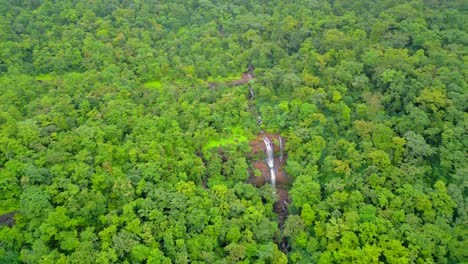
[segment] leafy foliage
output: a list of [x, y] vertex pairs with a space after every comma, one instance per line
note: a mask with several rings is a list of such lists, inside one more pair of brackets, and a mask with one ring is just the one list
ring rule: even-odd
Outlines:
[[[466, 9], [463, 1], [341, 1], [223, 1], [127, 1], [105, 0], [81, 1], [3, 1], [0, 8], [0, 214], [18, 210], [14, 227], [0, 226], [0, 263], [54, 263], [302, 263], [459, 263], [466, 261], [467, 235], [467, 131]], [[248, 139], [263, 130], [285, 135], [291, 203], [284, 229], [280, 231], [272, 206], [276, 199], [270, 186], [256, 188], [246, 183], [250, 165]], [[210, 82], [224, 82], [243, 72], [248, 64], [254, 64], [256, 78], [251, 84], [255, 97], [251, 103], [248, 86], [210, 88]], [[283, 254], [275, 243], [286, 238], [289, 251]], [[262, 117], [260, 128], [254, 112]]]

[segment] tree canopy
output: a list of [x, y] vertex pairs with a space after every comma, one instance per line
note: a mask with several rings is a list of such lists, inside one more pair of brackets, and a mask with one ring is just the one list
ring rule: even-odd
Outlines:
[[[255, 1], [199, 0], [144, 0], [26, 1], [0, 0], [0, 216], [15, 212], [15, 225], [0, 225], [0, 263], [462, 263], [468, 260], [467, 155], [468, 104], [467, 79], [467, 11], [465, 1], [397, 0], [370, 1], [342, 0]], [[256, 189], [247, 181], [253, 166], [248, 141], [263, 130], [284, 135], [291, 203], [284, 228], [280, 228], [272, 206], [278, 198], [269, 184]], [[255, 79], [248, 85], [230, 86], [221, 84], [237, 79], [250, 65], [255, 65]], [[277, 244], [287, 240], [288, 249], [282, 252]]]

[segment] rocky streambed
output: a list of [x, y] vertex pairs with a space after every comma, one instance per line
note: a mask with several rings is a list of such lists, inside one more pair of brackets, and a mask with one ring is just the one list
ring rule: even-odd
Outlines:
[[[262, 133], [257, 136], [257, 139], [249, 143], [252, 149], [252, 168], [250, 172], [249, 182], [255, 186], [260, 187], [266, 184], [271, 184], [275, 187], [275, 191], [278, 198], [274, 205], [274, 211], [278, 216], [279, 229], [283, 231], [284, 224], [288, 214], [289, 197], [288, 192], [288, 176], [283, 168], [286, 164], [287, 160], [287, 156], [284, 152], [283, 143], [284, 145], [284, 139], [278, 134]], [[266, 138], [270, 142], [273, 154], [274, 172], [274, 181], [272, 178], [271, 168], [268, 163], [268, 148], [265, 140]], [[288, 247], [286, 240], [283, 239], [278, 245], [283, 252], [286, 252]]]

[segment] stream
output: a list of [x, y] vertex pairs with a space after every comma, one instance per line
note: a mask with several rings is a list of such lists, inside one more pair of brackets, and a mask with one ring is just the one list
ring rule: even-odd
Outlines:
[[[284, 224], [288, 216], [288, 212], [289, 198], [287, 184], [288, 186], [288, 177], [282, 167], [286, 162], [284, 158], [284, 145], [283, 138], [279, 135], [267, 134], [262, 132], [256, 141], [251, 142], [253, 153], [258, 152], [262, 147], [260, 144], [260, 137], [264, 144], [263, 151], [266, 155], [264, 162], [256, 161], [253, 162], [254, 168], [259, 169], [262, 173], [262, 177], [254, 177], [255, 186], [260, 186], [266, 183], [268, 178], [270, 183], [275, 189], [275, 193], [278, 198], [273, 207], [274, 212], [278, 215], [278, 227], [282, 232], [284, 228]], [[242, 77], [244, 80], [247, 74], [249, 89], [249, 107], [259, 126], [262, 124], [262, 118], [258, 113], [255, 106], [255, 96], [252, 85], [254, 65], [249, 65], [248, 70]], [[280, 242], [277, 243], [280, 250], [286, 254], [288, 251], [288, 245], [287, 240], [283, 237]], [[275, 146], [274, 139], [278, 140], [278, 146]], [[279, 158], [275, 158], [275, 154], [279, 151]], [[265, 168], [264, 164], [269, 168]]]
[[[248, 181], [258, 187], [262, 186], [267, 183], [271, 184], [275, 189], [274, 194], [278, 196], [273, 208], [274, 212], [278, 215], [278, 228], [283, 231], [285, 221], [288, 216], [289, 195], [288, 194], [288, 178], [286, 173], [282, 167], [286, 164], [286, 158], [284, 152], [284, 139], [278, 134], [270, 134], [262, 131], [258, 136], [256, 140], [250, 142], [249, 144], [252, 148], [252, 158], [263, 152], [265, 158], [261, 160], [253, 160], [253, 170], [250, 171], [251, 176]], [[255, 77], [253, 74], [254, 67], [250, 64], [248, 67], [248, 71], [242, 74], [240, 79], [224, 83], [209, 83], [209, 88], [213, 89], [223, 85], [232, 87], [233, 86], [248, 84], [249, 106], [250, 111], [257, 121], [259, 127], [262, 123], [262, 118], [258, 113], [255, 103], [255, 93], [252, 85], [252, 81]], [[278, 247], [282, 252], [287, 253], [289, 247], [285, 238], [283, 238], [277, 243]], [[261, 171], [261, 176], [255, 177], [254, 169]]]
[[[273, 208], [278, 217], [278, 228], [283, 231], [285, 222], [288, 216], [288, 206], [290, 202], [288, 192], [288, 178], [286, 173], [283, 168], [286, 163], [286, 156], [284, 152], [284, 140], [279, 134], [261, 133], [256, 140], [249, 142], [252, 149], [252, 157], [262, 157], [261, 159], [253, 160], [253, 168], [260, 171], [262, 175], [256, 176], [252, 170], [249, 180], [250, 183], [258, 187], [260, 187], [266, 184], [271, 184], [275, 189], [274, 193], [277, 197], [277, 201], [274, 203]], [[282, 239], [278, 244], [279, 249], [285, 253], [288, 251], [288, 245], [286, 239]]]
[[266, 162], [268, 166], [270, 169], [270, 183], [275, 189], [276, 187], [276, 181], [275, 164], [273, 156], [273, 148], [269, 139], [267, 138], [269, 137], [263, 137], [263, 141], [265, 144], [267, 157], [266, 158]]

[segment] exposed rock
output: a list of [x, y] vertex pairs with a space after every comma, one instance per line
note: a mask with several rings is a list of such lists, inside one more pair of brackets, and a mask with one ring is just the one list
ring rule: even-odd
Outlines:
[[[257, 139], [249, 143], [252, 149], [253, 168], [249, 180], [250, 183], [258, 187], [270, 182], [270, 169], [265, 160], [266, 147], [263, 138], [267, 137], [273, 145], [275, 166], [277, 170], [276, 173], [276, 194], [278, 195], [278, 199], [274, 206], [274, 212], [278, 214], [279, 229], [283, 231], [284, 224], [288, 214], [288, 206], [290, 202], [287, 189], [288, 181], [287, 175], [283, 168], [286, 163], [287, 158], [280, 147], [278, 134], [262, 133], [257, 136]], [[279, 249], [285, 253], [288, 249], [288, 245], [285, 239], [283, 239], [278, 244]], [[255, 176], [255, 169], [261, 171], [260, 175]]]

